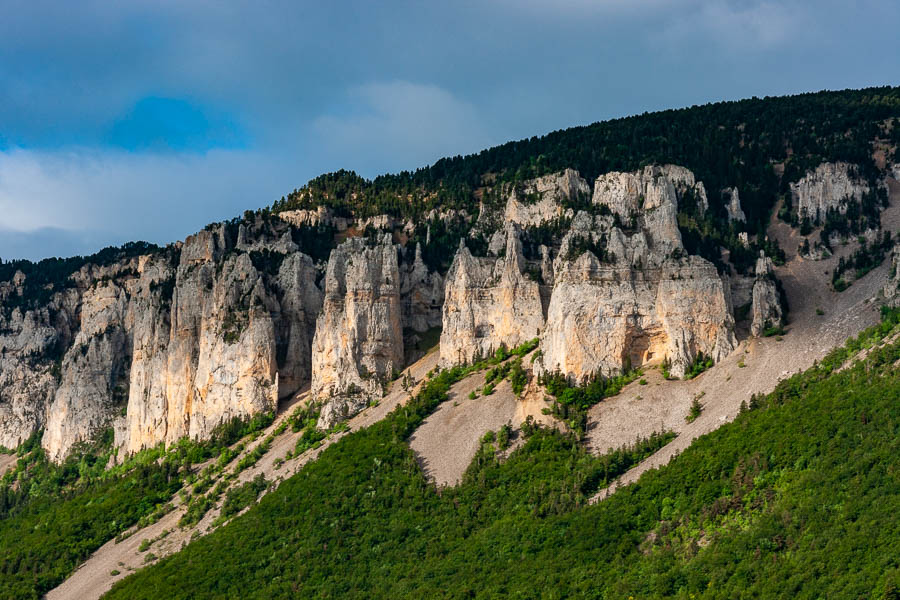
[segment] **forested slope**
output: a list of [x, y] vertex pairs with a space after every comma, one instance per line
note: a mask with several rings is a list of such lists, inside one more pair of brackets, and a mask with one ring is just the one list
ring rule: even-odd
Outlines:
[[[770, 396], [756, 399], [735, 421], [703, 437], [669, 464], [594, 506], [585, 506], [586, 497], [630, 460], [628, 451], [609, 457], [592, 458], [573, 439], [553, 431], [526, 428], [527, 443], [504, 462], [495, 460], [493, 444], [487, 441], [460, 486], [439, 494], [427, 483], [404, 440], [412, 429], [443, 397], [459, 370], [442, 372], [413, 402], [374, 426], [346, 437], [240, 518], [162, 562], [121, 581], [107, 596], [111, 598], [465, 597], [732, 598], [779, 597], [896, 597], [900, 576], [900, 542], [896, 535], [900, 505], [900, 394], [898, 312], [887, 312], [884, 325], [868, 330], [809, 371], [782, 382]], [[867, 347], [867, 358], [848, 366], [843, 363]]]

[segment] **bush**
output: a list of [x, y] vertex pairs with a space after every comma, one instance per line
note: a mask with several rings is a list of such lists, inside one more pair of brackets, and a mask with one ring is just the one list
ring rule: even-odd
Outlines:
[[691, 423], [695, 420], [701, 415], [703, 408], [702, 404], [700, 402], [700, 396], [695, 396], [691, 404], [688, 415], [685, 417], [686, 423]]
[[713, 366], [713, 362], [711, 358], [706, 356], [701, 352], [698, 352], [691, 364], [684, 377], [685, 380], [689, 380], [696, 377]]

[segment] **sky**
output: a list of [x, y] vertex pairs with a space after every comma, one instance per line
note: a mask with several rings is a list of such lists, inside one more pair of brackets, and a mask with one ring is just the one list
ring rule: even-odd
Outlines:
[[367, 177], [425, 166], [444, 156], [475, 152], [504, 142], [635, 113], [746, 97], [900, 84], [900, 53], [896, 48], [900, 3], [895, 0], [782, 0], [535, 0], [306, 2], [302, 1], [89, 1], [0, 0], [0, 259], [88, 254], [105, 246], [140, 239], [162, 244], [180, 239], [210, 223], [265, 206], [319, 174], [346, 167]]

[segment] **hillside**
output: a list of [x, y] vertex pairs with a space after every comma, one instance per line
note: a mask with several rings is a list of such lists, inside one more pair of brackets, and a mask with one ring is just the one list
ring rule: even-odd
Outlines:
[[[770, 396], [753, 398], [734, 422], [699, 439], [663, 469], [646, 473], [638, 483], [591, 507], [584, 502], [618, 463], [607, 456], [593, 457], [570, 437], [543, 428], [524, 432], [528, 441], [505, 461], [494, 460], [496, 445], [487, 441], [460, 486], [437, 493], [425, 480], [403, 438], [435, 403], [428, 392], [446, 389], [439, 376], [418, 398], [417, 410], [401, 409], [374, 426], [343, 439], [234, 523], [192, 544], [178, 554], [115, 585], [108, 598], [289, 597], [488, 597], [497, 596], [686, 597], [833, 596], [889, 597], [900, 583], [895, 520], [900, 504], [895, 460], [900, 426], [896, 311], [882, 327], [870, 330], [805, 373], [782, 382]], [[863, 361], [853, 362], [854, 351], [871, 347]]]
[[[636, 116], [560, 131], [370, 181], [346, 171], [322, 175], [267, 207], [209, 227], [165, 248], [138, 242], [83, 258], [0, 262], [0, 571], [0, 596], [67, 598], [125, 597], [181, 597], [189, 580], [199, 596], [352, 596], [533, 595], [544, 589], [611, 597], [771, 595], [767, 581], [842, 595], [835, 586], [864, 585], [851, 572], [832, 569], [816, 589], [803, 561], [819, 560], [823, 539], [843, 527], [835, 511], [825, 514], [798, 486], [848, 447], [828, 445], [827, 431], [852, 439], [876, 425], [863, 457], [891, 473], [888, 435], [897, 379], [884, 361], [897, 352], [894, 338], [863, 365], [838, 371], [840, 361], [891, 332], [900, 298], [900, 88], [874, 88], [730, 102]], [[866, 536], [888, 524], [872, 496], [860, 497]], [[869, 404], [888, 424], [831, 420]], [[828, 352], [877, 322], [882, 313], [889, 323], [843, 351]], [[851, 498], [841, 469], [818, 474]], [[800, 511], [808, 521], [775, 523], [785, 510]], [[771, 561], [749, 558], [748, 534]], [[858, 379], [867, 368], [876, 379], [870, 390]], [[787, 447], [808, 458], [802, 464], [788, 461]], [[758, 541], [778, 527], [779, 543]]]

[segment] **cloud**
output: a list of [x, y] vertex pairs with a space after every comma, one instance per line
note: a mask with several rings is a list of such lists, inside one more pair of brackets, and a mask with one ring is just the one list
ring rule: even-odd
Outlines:
[[8, 258], [13, 247], [32, 256], [58, 251], [52, 240], [71, 242], [73, 250], [136, 238], [163, 242], [179, 238], [209, 222], [264, 205], [321, 172], [350, 167], [367, 176], [426, 165], [439, 158], [599, 119], [730, 98], [889, 83], [900, 67], [900, 53], [883, 51], [900, 18], [897, 0], [606, 0], [461, 0], [451, 3], [351, 0], [341, 3], [266, 1], [264, 10], [249, 0], [221, 3], [160, 0], [57, 2], [8, 2], [0, 24], [0, 216], [0, 255]]
[[38, 258], [62, 252], [63, 245], [46, 243], [55, 236], [72, 243], [73, 251], [84, 252], [134, 239], [163, 243], [180, 239], [210, 222], [233, 217], [245, 210], [267, 205], [296, 185], [287, 162], [275, 160], [270, 156], [250, 151], [213, 151], [203, 154], [192, 153], [142, 154], [111, 150], [37, 151], [15, 149], [0, 153], [0, 256]]
[[429, 164], [442, 157], [473, 152], [485, 148], [493, 142], [476, 109], [469, 103], [462, 101], [446, 90], [435, 85], [414, 83], [405, 81], [392, 81], [366, 84], [352, 88], [342, 102], [346, 108], [344, 114], [326, 114], [314, 120], [313, 129], [328, 153], [336, 159], [345, 161], [345, 165], [369, 173], [412, 169]]
[[818, 18], [807, 11], [806, 7], [795, 2], [777, 3], [766, 1], [750, 1], [737, 3], [724, 1], [703, 1], [675, 14], [658, 36], [658, 40], [669, 46], [678, 46], [704, 40], [721, 48], [751, 54], [776, 48], [806, 35], [817, 27]]

